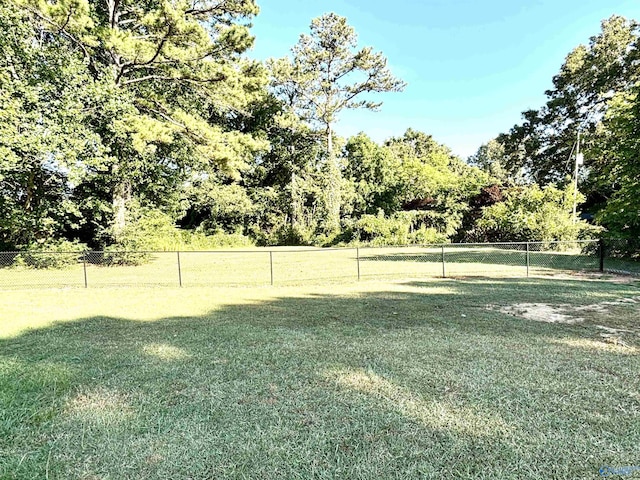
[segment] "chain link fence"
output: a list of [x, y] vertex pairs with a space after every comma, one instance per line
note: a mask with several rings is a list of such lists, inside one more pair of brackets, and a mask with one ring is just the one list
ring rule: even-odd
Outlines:
[[548, 275], [573, 271], [598, 271], [640, 275], [640, 262], [622, 256], [623, 245], [612, 241], [577, 241], [573, 242], [537, 242], [474, 244], [452, 244], [394, 247], [327, 248], [288, 248], [190, 252], [128, 252], [104, 251], [82, 252], [0, 252], [0, 289], [27, 288], [84, 288], [138, 286], [217, 286], [288, 285], [304, 283], [335, 283], [375, 278], [412, 278], [476, 276], [501, 277], [524, 277], [532, 275]]
[[602, 240], [602, 255], [604, 263], [603, 269], [608, 272], [626, 275], [640, 276], [640, 238], [632, 238], [628, 239], [606, 239]]
[[[600, 270], [600, 245], [598, 241], [576, 241], [574, 242], [538, 242], [475, 244], [446, 244], [407, 248], [400, 251], [394, 248], [367, 249], [362, 251], [361, 258], [366, 264], [362, 274], [376, 276], [387, 274], [394, 275], [421, 275], [434, 277], [485, 276], [524, 276], [556, 273], [562, 271]], [[388, 264], [394, 262], [398, 264], [390, 268]]]

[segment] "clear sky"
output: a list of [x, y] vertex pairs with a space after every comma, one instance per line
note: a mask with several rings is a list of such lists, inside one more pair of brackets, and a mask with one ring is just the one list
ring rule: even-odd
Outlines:
[[348, 136], [364, 131], [377, 141], [401, 134], [409, 127], [429, 133], [463, 157], [470, 155], [482, 144], [519, 122], [523, 110], [540, 107], [545, 101], [544, 91], [552, 86], [552, 78], [558, 71], [565, 57], [572, 49], [600, 31], [600, 21], [615, 14], [640, 20], [640, 0], [309, 0], [257, 0], [262, 11], [254, 21], [255, 46], [250, 56], [260, 59], [287, 56], [301, 33], [308, 33], [311, 19], [331, 11], [346, 17], [359, 34], [359, 46], [371, 46], [387, 55], [392, 72], [409, 84], [404, 92], [372, 95], [384, 103], [380, 112], [361, 110], [342, 113], [336, 130], [339, 135]]

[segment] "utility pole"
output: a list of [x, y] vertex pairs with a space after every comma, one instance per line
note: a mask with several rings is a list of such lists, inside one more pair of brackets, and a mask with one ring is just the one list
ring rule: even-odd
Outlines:
[[577, 138], [576, 157], [575, 161], [574, 184], [574, 190], [573, 213], [573, 223], [576, 223], [577, 219], [577, 205], [578, 183], [578, 178], [579, 166], [583, 164], [583, 156], [580, 152], [580, 131], [578, 128]]

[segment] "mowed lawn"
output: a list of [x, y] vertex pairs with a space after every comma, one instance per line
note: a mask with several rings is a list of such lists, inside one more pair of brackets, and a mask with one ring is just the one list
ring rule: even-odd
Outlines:
[[0, 479], [164, 479], [287, 478], [403, 479], [420, 478], [503, 479], [600, 479], [600, 467], [640, 466], [640, 291], [639, 284], [594, 278], [568, 278], [411, 280], [325, 286], [232, 288], [120, 288], [0, 291]]
[[[495, 245], [464, 245], [362, 248], [324, 248], [288, 247], [256, 248], [245, 250], [221, 250], [205, 252], [156, 252], [148, 254], [147, 262], [138, 266], [105, 266], [100, 264], [102, 257], [98, 252], [90, 253], [87, 263], [79, 262], [79, 254], [59, 254], [59, 258], [65, 258], [72, 264], [64, 268], [36, 269], [21, 267], [0, 268], [0, 289], [89, 287], [94, 288], [133, 286], [178, 286], [193, 287], [216, 286], [262, 286], [272, 284], [279, 286], [294, 286], [303, 284], [354, 283], [361, 279], [399, 279], [416, 277], [477, 276], [524, 277], [528, 275], [553, 275], [563, 271], [596, 271], [600, 268], [598, 255], [580, 253], [580, 248], [566, 251], [524, 251], [525, 244], [505, 244], [499, 247]], [[639, 271], [638, 262], [616, 260], [615, 264], [608, 259], [606, 266], [622, 271]]]

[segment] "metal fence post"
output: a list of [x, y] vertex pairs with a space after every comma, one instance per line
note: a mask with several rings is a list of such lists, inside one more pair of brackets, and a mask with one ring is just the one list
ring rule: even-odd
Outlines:
[[526, 276], [529, 277], [530, 263], [530, 246], [529, 242], [526, 242]]
[[86, 253], [83, 257], [83, 262], [84, 280], [84, 284], [85, 288], [88, 288], [87, 270], [86, 261]]
[[177, 251], [177, 260], [178, 270], [179, 282], [179, 286], [182, 287], [182, 283], [181, 266], [180, 253], [181, 252]]
[[270, 272], [271, 284], [273, 287], [274, 283], [273, 262], [273, 251], [269, 251], [270, 261]]
[[446, 278], [445, 261], [445, 249], [444, 245], [445, 244], [441, 245], [441, 251], [442, 269], [442, 278]]
[[605, 248], [604, 239], [600, 238], [602, 239], [599, 239], [599, 270], [600, 272], [604, 272], [605, 254]]
[[357, 261], [357, 270], [358, 280], [359, 282], [361, 278], [360, 267], [360, 260], [359, 251], [359, 247], [356, 247]]

